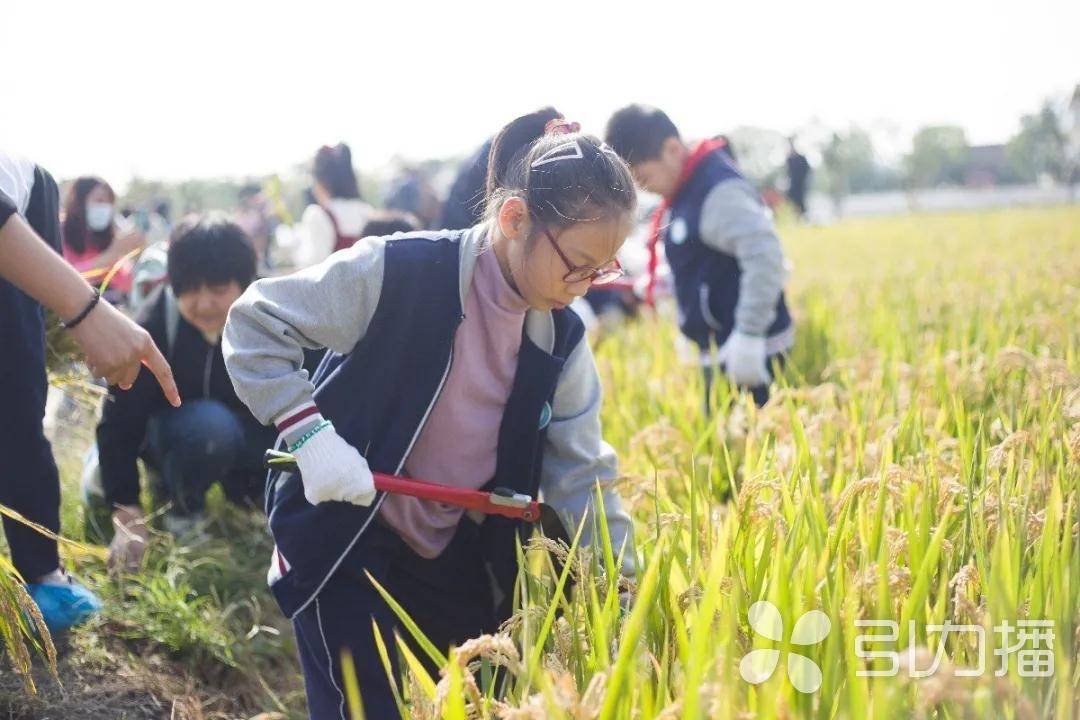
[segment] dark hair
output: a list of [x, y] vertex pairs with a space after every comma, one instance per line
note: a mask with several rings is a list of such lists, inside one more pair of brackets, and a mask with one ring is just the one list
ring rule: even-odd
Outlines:
[[324, 146], [319, 149], [315, 156], [313, 174], [316, 181], [326, 189], [333, 198], [361, 199], [356, 175], [352, 166], [351, 151], [345, 143], [339, 143], [336, 147]]
[[659, 159], [663, 143], [669, 138], [680, 139], [679, 131], [669, 117], [660, 109], [640, 104], [632, 104], [618, 110], [609, 119], [605, 134], [606, 140], [622, 158], [631, 164]]
[[484, 218], [485, 188], [490, 150], [493, 139], [489, 139], [472, 154], [461, 166], [444, 203], [440, 226], [450, 229], [471, 227]]
[[223, 285], [235, 280], [243, 290], [254, 280], [256, 273], [256, 255], [250, 240], [242, 228], [218, 212], [203, 216], [198, 215], [185, 217], [172, 232], [168, 252], [168, 270], [170, 285], [176, 295], [207, 285]]
[[65, 196], [65, 217], [62, 227], [63, 245], [80, 254], [86, 251], [88, 245], [99, 251], [105, 251], [111, 244], [114, 237], [114, 224], [112, 223], [104, 230], [95, 232], [90, 230], [86, 221], [86, 200], [91, 191], [98, 186], [104, 187], [110, 196], [110, 201], [115, 203], [115, 192], [103, 179], [93, 176], [83, 176], [76, 179], [69, 188]]
[[[516, 119], [503, 128], [493, 140], [489, 156], [486, 188], [485, 213], [489, 218], [494, 216], [506, 197], [519, 197], [523, 199], [534, 222], [547, 227], [564, 228], [579, 222], [620, 213], [632, 213], [636, 206], [636, 195], [632, 177], [626, 164], [596, 137], [580, 133], [546, 134], [547, 123], [563, 117], [552, 108], [548, 107]], [[566, 159], [543, 162], [545, 155], [563, 146], [571, 153]]]
[[411, 232], [421, 229], [419, 221], [415, 216], [410, 213], [395, 211], [385, 211], [375, 215], [366, 222], [361, 232], [361, 237], [392, 235], [397, 232]]

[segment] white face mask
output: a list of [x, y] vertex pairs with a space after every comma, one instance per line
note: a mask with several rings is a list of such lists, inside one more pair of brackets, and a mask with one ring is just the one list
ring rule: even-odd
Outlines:
[[86, 205], [86, 219], [88, 227], [95, 232], [100, 232], [108, 228], [112, 220], [113, 212], [113, 205], [109, 203], [88, 202]]

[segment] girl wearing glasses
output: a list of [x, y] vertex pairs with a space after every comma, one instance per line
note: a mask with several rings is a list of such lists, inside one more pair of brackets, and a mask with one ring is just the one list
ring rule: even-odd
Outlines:
[[[601, 386], [580, 319], [567, 306], [594, 285], [609, 282], [622, 273], [615, 256], [631, 229], [636, 200], [630, 170], [609, 147], [559, 117], [535, 112], [512, 121], [493, 141], [489, 160], [485, 220], [469, 230], [429, 232], [368, 238], [295, 275], [256, 281], [232, 308], [224, 334], [224, 356], [238, 395], [261, 421], [275, 424], [298, 463], [300, 474], [274, 473], [268, 481], [266, 504], [275, 545], [268, 581], [281, 608], [295, 623], [311, 718], [345, 718], [340, 651], [351, 650], [367, 717], [399, 716], [376, 648], [372, 618], [392, 651], [396, 618], [364, 574], [377, 578], [440, 649], [494, 629], [511, 613], [517, 566], [515, 540], [528, 529], [504, 517], [474, 517], [446, 505], [376, 492], [371, 472], [380, 471], [466, 488], [504, 487], [546, 499], [573, 528], [593, 503], [599, 482], [612, 543], [628, 575], [635, 570], [630, 521], [612, 487], [618, 464], [600, 429]], [[305, 347], [330, 349], [312, 380], [301, 367]], [[582, 542], [590, 544], [593, 534], [587, 521]]]

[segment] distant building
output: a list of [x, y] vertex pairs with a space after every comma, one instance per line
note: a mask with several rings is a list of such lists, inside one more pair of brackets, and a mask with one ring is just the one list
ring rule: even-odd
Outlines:
[[1012, 172], [1004, 144], [970, 146], [965, 160], [961, 165], [960, 169], [964, 185], [968, 187], [990, 187], [1009, 182], [1012, 176]]

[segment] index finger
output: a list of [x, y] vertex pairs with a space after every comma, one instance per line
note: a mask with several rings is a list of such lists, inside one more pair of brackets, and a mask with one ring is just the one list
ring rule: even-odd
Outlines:
[[154, 375], [171, 405], [178, 408], [181, 404], [181, 400], [170, 365], [160, 352], [155, 343], [151, 340], [145, 356], [142, 360], [142, 364], [146, 366]]

